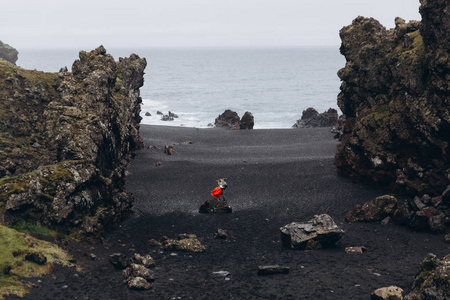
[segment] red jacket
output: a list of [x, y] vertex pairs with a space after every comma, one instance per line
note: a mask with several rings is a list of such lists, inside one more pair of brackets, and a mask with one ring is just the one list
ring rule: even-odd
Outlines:
[[220, 198], [223, 192], [221, 188], [218, 187], [216, 188], [212, 191], [211, 190], [211, 195], [215, 197]]

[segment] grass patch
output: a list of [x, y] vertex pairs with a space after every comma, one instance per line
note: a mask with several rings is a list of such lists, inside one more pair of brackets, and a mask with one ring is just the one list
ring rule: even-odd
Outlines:
[[[56, 245], [49, 242], [40, 240], [33, 237], [26, 233], [20, 232], [12, 228], [0, 225], [0, 260], [0, 299], [7, 295], [15, 295], [22, 297], [28, 293], [28, 287], [21, 283], [19, 279], [30, 277], [37, 277], [51, 273], [54, 264], [60, 264], [67, 267], [72, 267], [73, 265], [69, 260], [71, 259], [68, 253]], [[39, 253], [43, 255], [47, 258], [47, 262], [43, 266], [27, 260], [24, 258], [30, 253]]]
[[34, 223], [28, 223], [23, 220], [22, 220], [9, 227], [13, 229], [23, 232], [26, 232], [32, 234], [38, 234], [46, 236], [57, 237], [59, 233], [55, 231], [45, 227], [39, 225]]

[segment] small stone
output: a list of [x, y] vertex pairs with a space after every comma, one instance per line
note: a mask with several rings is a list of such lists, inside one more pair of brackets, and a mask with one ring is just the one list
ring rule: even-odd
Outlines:
[[371, 295], [371, 300], [402, 300], [403, 298], [403, 291], [404, 290], [399, 287], [395, 286], [388, 286], [390, 287], [386, 287], [380, 288], [374, 291]]
[[147, 290], [153, 287], [152, 286], [152, 285], [143, 278], [141, 277], [136, 277], [129, 280], [127, 284], [130, 289], [137, 290]]
[[345, 250], [346, 253], [362, 253], [367, 251], [367, 248], [363, 246], [358, 246], [360, 247], [346, 247]]
[[213, 234], [214, 238], [219, 239], [233, 239], [233, 237], [228, 230], [218, 229], [216, 233]]
[[114, 253], [110, 255], [109, 260], [112, 265], [117, 269], [124, 269], [128, 267], [128, 261], [125, 255], [124, 255], [120, 253]]
[[42, 265], [46, 264], [47, 260], [47, 259], [43, 254], [35, 252], [28, 254], [25, 257], [26, 260], [33, 262], [37, 264]]
[[147, 242], [149, 246], [155, 246], [153, 247], [157, 246], [161, 246], [162, 244], [154, 239], [149, 239], [151, 240], [147, 240], [149, 241]]
[[388, 217], [384, 218], [381, 222], [382, 225], [387, 225], [389, 222], [390, 224], [391, 218], [389, 215]]
[[146, 267], [147, 268], [151, 268], [155, 267], [155, 262], [154, 260], [149, 254], [142, 256], [136, 252], [130, 260], [131, 262], [136, 264], [140, 264]]
[[260, 276], [264, 275], [279, 274], [287, 274], [290, 272], [290, 268], [288, 267], [276, 265], [270, 265], [266, 266], [259, 266], [258, 269], [258, 275]]
[[450, 232], [448, 235], [447, 233], [444, 237], [444, 241], [447, 243], [450, 243]]
[[7, 266], [3, 268], [3, 273], [4, 275], [8, 275], [10, 272], [12, 268], [11, 266]]
[[123, 277], [127, 279], [128, 280], [130, 280], [130, 278], [139, 277], [144, 278], [146, 281], [151, 282], [155, 280], [155, 278], [151, 271], [143, 265], [137, 264], [132, 263], [131, 266], [124, 270], [122, 272]]
[[220, 276], [224, 276], [225, 277], [229, 275], [231, 273], [227, 271], [215, 271], [217, 272], [212, 272], [212, 274]]

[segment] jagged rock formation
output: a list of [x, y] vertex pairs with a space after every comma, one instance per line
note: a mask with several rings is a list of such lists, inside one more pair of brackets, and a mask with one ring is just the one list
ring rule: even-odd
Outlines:
[[430, 253], [426, 257], [420, 265], [420, 271], [416, 277], [411, 292], [403, 299], [408, 300], [435, 299], [448, 299], [450, 292], [450, 257], [446, 255], [442, 260], [438, 259], [435, 255]]
[[4, 44], [1, 40], [0, 43], [0, 60], [2, 59], [7, 61], [15, 65], [15, 64], [18, 59], [18, 51], [14, 48], [8, 45], [9, 44]]
[[380, 196], [373, 200], [367, 202], [362, 205], [358, 205], [346, 215], [346, 221], [352, 222], [369, 221], [367, 222], [380, 221], [392, 219], [397, 223], [402, 225], [406, 225], [417, 230], [428, 230], [434, 232], [445, 232], [450, 224], [450, 204], [444, 194], [441, 196], [431, 198], [429, 195], [425, 195], [420, 198], [417, 196], [401, 203], [394, 197], [389, 195]]
[[117, 63], [102, 46], [88, 53], [81, 51], [70, 72], [63, 68], [58, 74], [26, 70], [0, 62], [0, 212], [4, 221], [11, 222], [22, 219], [39, 223], [43, 225], [81, 233], [95, 235], [113, 226], [127, 215], [133, 203], [133, 196], [125, 190], [125, 169], [130, 160], [131, 151], [144, 146], [139, 136], [140, 104], [139, 88], [143, 85], [143, 77], [146, 61], [133, 54], [128, 58], [120, 58]]
[[448, 146], [450, 139], [450, 54], [450, 2], [446, 0], [427, 1], [421, 0], [420, 12], [422, 16], [422, 22], [412, 21], [408, 23], [397, 17], [395, 29], [387, 30], [377, 21], [371, 18], [358, 17], [348, 26], [343, 28], [340, 32], [342, 43], [340, 50], [347, 60], [346, 66], [337, 73], [342, 80], [341, 91], [338, 97], [338, 105], [347, 117], [341, 142], [338, 146], [335, 161], [339, 174], [350, 177], [356, 181], [383, 186], [397, 192], [407, 192], [417, 195], [428, 194], [435, 196], [441, 194], [449, 183], [450, 167], [450, 154]]
[[254, 118], [251, 112], [245, 112], [241, 120], [238, 114], [234, 111], [228, 109], [224, 111], [225, 112], [218, 116], [215, 120], [214, 126], [219, 127], [236, 130], [243, 129], [253, 129], [254, 123]]
[[245, 112], [239, 122], [239, 129], [243, 130], [246, 129], [253, 129], [254, 125], [254, 117], [251, 112], [247, 112], [249, 111]]
[[235, 130], [238, 130], [239, 128], [240, 117], [239, 116], [236, 112], [229, 110], [225, 110], [224, 113], [223, 113], [216, 118], [214, 123], [215, 127], [220, 127], [227, 128]]
[[311, 107], [302, 112], [302, 118], [296, 121], [296, 123], [291, 127], [295, 128], [322, 127], [330, 127], [337, 126], [338, 122], [338, 113], [336, 109], [331, 108], [327, 111], [319, 114], [317, 110]]

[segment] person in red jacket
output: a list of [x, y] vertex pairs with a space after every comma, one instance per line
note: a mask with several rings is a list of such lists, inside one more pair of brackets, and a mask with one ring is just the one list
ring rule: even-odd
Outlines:
[[211, 195], [219, 199], [220, 200], [221, 196], [223, 199], [221, 200], [226, 201], [224, 193], [224, 191], [227, 187], [227, 183], [225, 182], [225, 178], [220, 178], [222, 179], [217, 180], [218, 185], [215, 189], [211, 191]]

